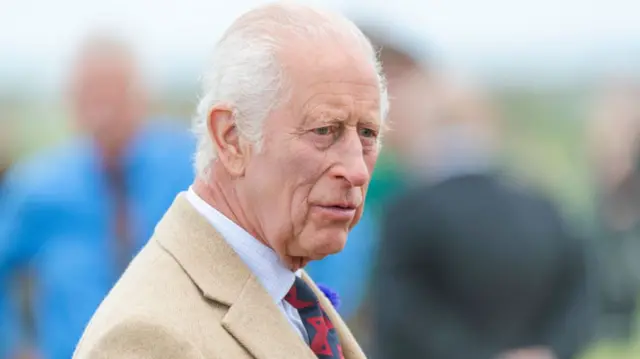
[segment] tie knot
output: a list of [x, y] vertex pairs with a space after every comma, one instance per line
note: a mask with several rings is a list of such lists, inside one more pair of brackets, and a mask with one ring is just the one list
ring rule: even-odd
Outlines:
[[284, 299], [296, 309], [299, 310], [311, 307], [318, 306], [318, 300], [312, 289], [302, 279], [296, 276], [295, 281], [288, 293], [286, 294]]

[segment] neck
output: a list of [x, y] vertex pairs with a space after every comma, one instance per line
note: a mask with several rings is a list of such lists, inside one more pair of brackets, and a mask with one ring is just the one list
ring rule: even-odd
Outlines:
[[243, 211], [240, 210], [236, 204], [238, 202], [228, 194], [223, 190], [223, 186], [217, 181], [212, 181], [210, 184], [197, 177], [193, 185], [193, 189], [203, 200], [244, 229], [255, 237], [255, 233], [251, 232], [246, 224], [245, 216], [242, 215]]
[[[202, 199], [225, 216], [249, 233], [255, 239], [275, 251], [283, 262], [290, 270], [295, 271], [303, 267], [308, 261], [302, 258], [296, 258], [285, 255], [284, 253], [275, 249], [266, 239], [259, 226], [254, 225], [259, 222], [250, 220], [249, 215], [250, 211], [245, 211], [241, 204], [234, 189], [233, 179], [221, 170], [217, 170], [213, 175], [211, 181], [207, 182], [201, 178], [197, 177], [192, 187], [195, 193]], [[218, 166], [213, 165], [212, 169]]]

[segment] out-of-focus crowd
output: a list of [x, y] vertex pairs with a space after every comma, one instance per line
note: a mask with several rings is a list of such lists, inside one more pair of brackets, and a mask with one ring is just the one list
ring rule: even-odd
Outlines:
[[[638, 325], [636, 318], [640, 280], [640, 86], [631, 82], [608, 82], [593, 109], [588, 109], [586, 140], [596, 209], [580, 229], [571, 225], [548, 196], [513, 176], [505, 164], [505, 117], [488, 89], [441, 71], [415, 41], [390, 36], [386, 29], [363, 23], [362, 29], [379, 49], [389, 86], [391, 108], [384, 146], [367, 195], [366, 212], [349, 237], [345, 251], [306, 267], [317, 282], [333, 287], [342, 297], [340, 310], [373, 358], [579, 358], [600, 343], [614, 343], [623, 349], [614, 358], [633, 358]], [[177, 193], [186, 189], [193, 181], [192, 157], [195, 143], [181, 120], [152, 115], [148, 108], [149, 96], [133, 53], [125, 42], [108, 36], [92, 36], [78, 50], [70, 80], [71, 121], [78, 134], [69, 141], [27, 157], [15, 158], [9, 148], [0, 148], [0, 342], [0, 358], [69, 359], [88, 320], [135, 253], [142, 247]], [[13, 144], [12, 127], [2, 122], [0, 145]]]

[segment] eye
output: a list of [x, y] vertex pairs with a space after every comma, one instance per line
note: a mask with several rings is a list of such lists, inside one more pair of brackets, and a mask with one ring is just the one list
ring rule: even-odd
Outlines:
[[322, 127], [316, 128], [312, 130], [313, 133], [322, 136], [324, 136], [332, 134], [335, 132], [333, 126], [326, 126]]
[[369, 128], [361, 128], [359, 131], [361, 136], [365, 137], [366, 138], [373, 138], [377, 137], [377, 132]]

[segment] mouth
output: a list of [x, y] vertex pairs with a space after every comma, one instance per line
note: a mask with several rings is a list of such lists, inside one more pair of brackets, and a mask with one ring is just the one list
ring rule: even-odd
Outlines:
[[338, 209], [339, 210], [354, 210], [358, 207], [354, 204], [344, 203], [346, 204], [334, 204], [325, 206], [325, 207]]
[[357, 207], [355, 204], [345, 203], [337, 204], [322, 205], [316, 206], [323, 214], [332, 219], [337, 220], [351, 220], [355, 215]]

